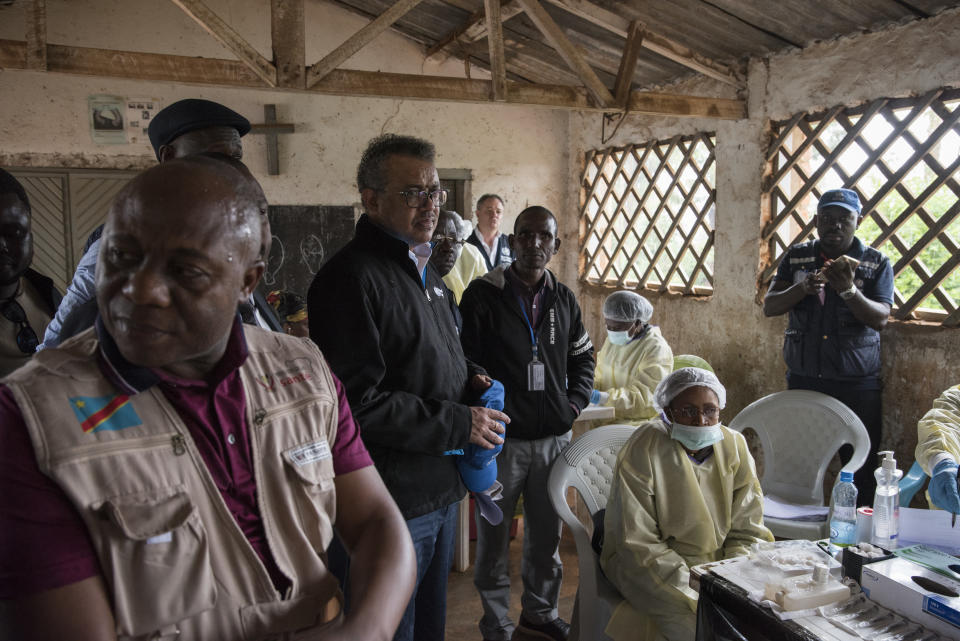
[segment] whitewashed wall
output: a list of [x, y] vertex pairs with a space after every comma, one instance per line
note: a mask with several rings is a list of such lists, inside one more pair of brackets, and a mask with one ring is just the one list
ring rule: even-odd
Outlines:
[[[328, 96], [280, 91], [209, 87], [16, 71], [0, 71], [0, 164], [23, 166], [127, 168], [145, 167], [155, 162], [149, 144], [97, 145], [92, 142], [86, 112], [87, 96], [99, 94], [162, 99], [165, 105], [185, 97], [200, 97], [222, 102], [256, 122], [263, 122], [263, 104], [277, 104], [279, 121], [295, 123], [297, 133], [279, 136], [281, 176], [267, 177], [264, 137], [251, 135], [244, 138], [245, 160], [261, 181], [268, 197], [273, 204], [358, 204], [354, 171], [368, 139], [383, 132], [406, 133], [424, 137], [437, 144], [439, 167], [472, 169], [474, 196], [487, 192], [501, 193], [506, 200], [508, 221], [527, 204], [542, 204], [559, 211], [566, 205], [569, 145], [562, 134], [568, 127], [568, 112], [547, 109]], [[233, 59], [233, 55], [170, 3], [93, 0], [47, 1], [49, 43]], [[424, 60], [422, 48], [389, 30], [344, 64], [345, 68], [464, 77], [464, 64], [456, 60]], [[326, 2], [308, 1], [306, 5], [307, 63], [316, 61], [367, 22]], [[270, 58], [269, 3], [213, 0], [206, 3], [265, 56]], [[24, 25], [22, 7], [0, 8], [0, 38], [23, 39]], [[484, 71], [471, 68], [472, 78], [489, 77]]]

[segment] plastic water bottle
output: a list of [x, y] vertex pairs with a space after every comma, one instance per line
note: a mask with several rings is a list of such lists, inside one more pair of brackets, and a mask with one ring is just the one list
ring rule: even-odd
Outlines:
[[856, 514], [858, 490], [853, 482], [853, 471], [842, 470], [839, 481], [834, 487], [832, 492], [829, 528], [830, 528], [830, 543], [840, 547], [845, 547], [856, 543]]
[[902, 471], [896, 468], [896, 461], [891, 450], [877, 453], [883, 457], [880, 467], [875, 470], [876, 485], [877, 484], [874, 504], [873, 525], [873, 544], [889, 550], [897, 547], [899, 532], [899, 482], [902, 477]]

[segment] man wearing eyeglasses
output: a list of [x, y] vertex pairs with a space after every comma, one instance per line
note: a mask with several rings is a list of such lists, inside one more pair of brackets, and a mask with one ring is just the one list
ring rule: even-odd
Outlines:
[[[872, 472], [881, 436], [881, 371], [880, 332], [887, 323], [893, 298], [893, 273], [888, 257], [857, 239], [855, 233], [864, 217], [857, 192], [849, 189], [835, 189], [824, 192], [820, 199], [814, 221], [819, 239], [793, 245], [782, 259], [775, 278], [764, 299], [764, 312], [768, 317], [790, 313], [782, 351], [787, 367], [787, 388], [813, 390], [832, 396], [848, 406], [862, 421], [870, 436], [869, 462], [854, 474], [861, 504], [870, 505], [876, 484]], [[853, 452], [840, 451], [845, 462]]]
[[444, 638], [446, 585], [452, 559], [457, 507], [466, 492], [452, 454], [472, 443], [490, 450], [502, 442], [503, 427], [496, 421], [510, 422], [504, 413], [485, 408], [468, 406], [490, 383], [483, 370], [464, 357], [449, 300], [450, 293], [429, 260], [439, 209], [446, 199], [434, 164], [435, 150], [431, 143], [417, 138], [387, 134], [371, 141], [359, 162], [357, 182], [365, 212], [356, 225], [355, 237], [320, 269], [308, 292], [308, 314], [311, 338], [320, 345], [333, 370], [343, 382], [364, 441], [386, 485], [405, 518], [417, 557], [417, 587], [394, 638], [398, 641], [440, 641]]
[[479, 250], [464, 240], [464, 221], [457, 212], [441, 210], [437, 226], [431, 242], [433, 249], [430, 260], [454, 295], [455, 303], [459, 302], [468, 284], [474, 279], [481, 276], [487, 272], [485, 260]]
[[23, 187], [16, 178], [0, 168], [0, 377], [7, 375], [28, 361], [36, 350], [39, 340], [55, 313], [61, 298], [51, 279], [30, 268], [33, 256], [33, 238], [31, 226], [31, 210], [28, 197]]

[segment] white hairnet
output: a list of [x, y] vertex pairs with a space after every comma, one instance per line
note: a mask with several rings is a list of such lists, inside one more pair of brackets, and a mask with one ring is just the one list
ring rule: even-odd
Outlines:
[[611, 294], [604, 300], [603, 311], [604, 318], [615, 321], [632, 322], [639, 320], [643, 322], [649, 321], [653, 313], [653, 308], [650, 302], [642, 296], [631, 291], [622, 290]]
[[706, 387], [714, 392], [717, 396], [720, 409], [725, 408], [726, 396], [726, 391], [714, 373], [707, 370], [693, 367], [684, 367], [674, 371], [666, 377], [658, 384], [654, 393], [654, 408], [659, 412], [664, 410], [675, 397], [687, 389], [700, 386]]

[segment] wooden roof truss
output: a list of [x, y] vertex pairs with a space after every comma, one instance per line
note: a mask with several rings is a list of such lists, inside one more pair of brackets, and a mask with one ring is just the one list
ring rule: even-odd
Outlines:
[[[746, 117], [743, 100], [688, 96], [632, 90], [631, 83], [639, 50], [643, 47], [689, 68], [742, 89], [743, 81], [732, 69], [705, 58], [683, 46], [586, 0], [543, 0], [626, 39], [614, 88], [605, 86], [582, 49], [558, 25], [539, 0], [489, 0], [462, 25], [439, 39], [427, 52], [428, 56], [445, 49], [454, 50], [458, 42], [488, 40], [491, 80], [350, 70], [339, 67], [423, 0], [399, 0], [317, 62], [305, 64], [304, 0], [270, 0], [273, 60], [268, 60], [201, 0], [169, 0], [236, 56], [237, 60], [203, 58], [157, 53], [145, 53], [51, 44], [46, 41], [46, 0], [26, 0], [27, 27], [24, 41], [0, 40], [0, 68], [36, 70], [98, 76], [313, 92], [326, 94], [466, 102], [498, 102], [576, 110], [735, 119]], [[504, 48], [503, 22], [524, 12], [580, 82], [581, 86], [511, 80], [508, 76], [508, 55]]]

